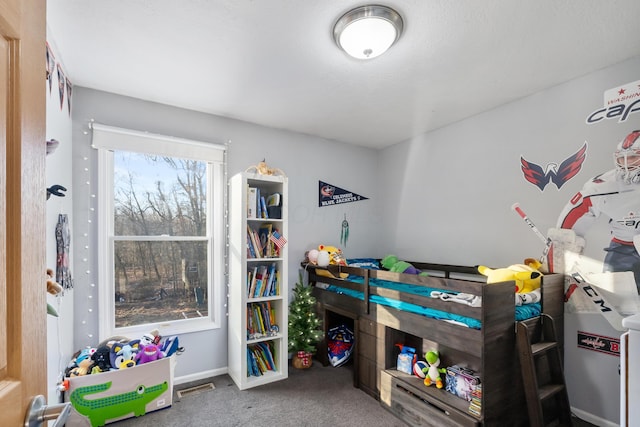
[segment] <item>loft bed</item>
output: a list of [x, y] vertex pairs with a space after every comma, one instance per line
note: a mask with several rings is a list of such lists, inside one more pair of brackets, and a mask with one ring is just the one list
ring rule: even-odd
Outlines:
[[[517, 321], [536, 322], [542, 312], [553, 318], [560, 341], [563, 335], [564, 279], [559, 273], [542, 276], [541, 300], [536, 307], [515, 307], [514, 281], [490, 284], [474, 267], [415, 262], [410, 263], [429, 276], [423, 276], [395, 273], [375, 268], [362, 268], [370, 263], [359, 262], [348, 266], [331, 265], [323, 268], [302, 264], [308, 272], [308, 278], [326, 334], [332, 318], [351, 319], [355, 330], [356, 344], [354, 352], [354, 384], [378, 399], [391, 411], [412, 425], [467, 425], [471, 426], [512, 425], [527, 425], [525, 404], [515, 339]], [[416, 348], [419, 358], [429, 349], [439, 349], [441, 357], [441, 367], [460, 365], [472, 369], [479, 375], [482, 386], [482, 402], [480, 414], [470, 413], [468, 402], [441, 389], [423, 386], [421, 378], [395, 371], [397, 351], [396, 342]], [[473, 304], [453, 302], [441, 295], [463, 296], [465, 301], [473, 300]], [[326, 341], [319, 345], [318, 358], [327, 365], [327, 357], [322, 350], [326, 348]]]

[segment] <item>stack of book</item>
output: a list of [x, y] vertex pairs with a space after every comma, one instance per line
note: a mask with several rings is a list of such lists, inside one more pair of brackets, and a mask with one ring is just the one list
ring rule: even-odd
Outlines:
[[475, 386], [475, 387], [471, 394], [472, 394], [471, 399], [469, 406], [469, 411], [470, 413], [479, 417], [481, 416], [482, 388], [482, 384], [480, 383]]
[[269, 371], [275, 371], [277, 368], [274, 359], [273, 342], [262, 342], [249, 346], [247, 349], [247, 376], [260, 376]]

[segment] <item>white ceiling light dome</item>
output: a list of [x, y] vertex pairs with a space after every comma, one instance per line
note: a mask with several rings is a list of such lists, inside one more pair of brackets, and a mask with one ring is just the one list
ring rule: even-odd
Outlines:
[[380, 5], [365, 5], [351, 10], [340, 17], [334, 26], [333, 33], [336, 44], [348, 54], [356, 59], [371, 59], [380, 55], [390, 48], [401, 36], [403, 29], [403, 20], [399, 13], [388, 7]]

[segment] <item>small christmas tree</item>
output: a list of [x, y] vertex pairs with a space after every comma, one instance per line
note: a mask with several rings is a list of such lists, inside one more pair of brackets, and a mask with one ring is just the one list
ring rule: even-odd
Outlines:
[[303, 285], [302, 275], [300, 275], [298, 282], [293, 290], [294, 297], [289, 306], [288, 331], [288, 349], [293, 352], [302, 351], [309, 353], [315, 353], [316, 349], [316, 344], [322, 339], [322, 332], [320, 329], [320, 322], [314, 311], [316, 300], [311, 294], [311, 287]]

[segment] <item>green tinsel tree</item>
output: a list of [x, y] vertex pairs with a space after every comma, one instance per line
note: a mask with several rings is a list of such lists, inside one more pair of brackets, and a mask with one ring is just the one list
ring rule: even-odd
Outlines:
[[311, 353], [315, 353], [316, 349], [316, 345], [322, 338], [322, 332], [320, 328], [320, 322], [314, 311], [316, 299], [311, 294], [311, 287], [303, 284], [302, 276], [300, 276], [298, 282], [293, 290], [294, 297], [289, 306], [288, 331], [288, 349], [293, 352], [298, 351], [305, 351]]

